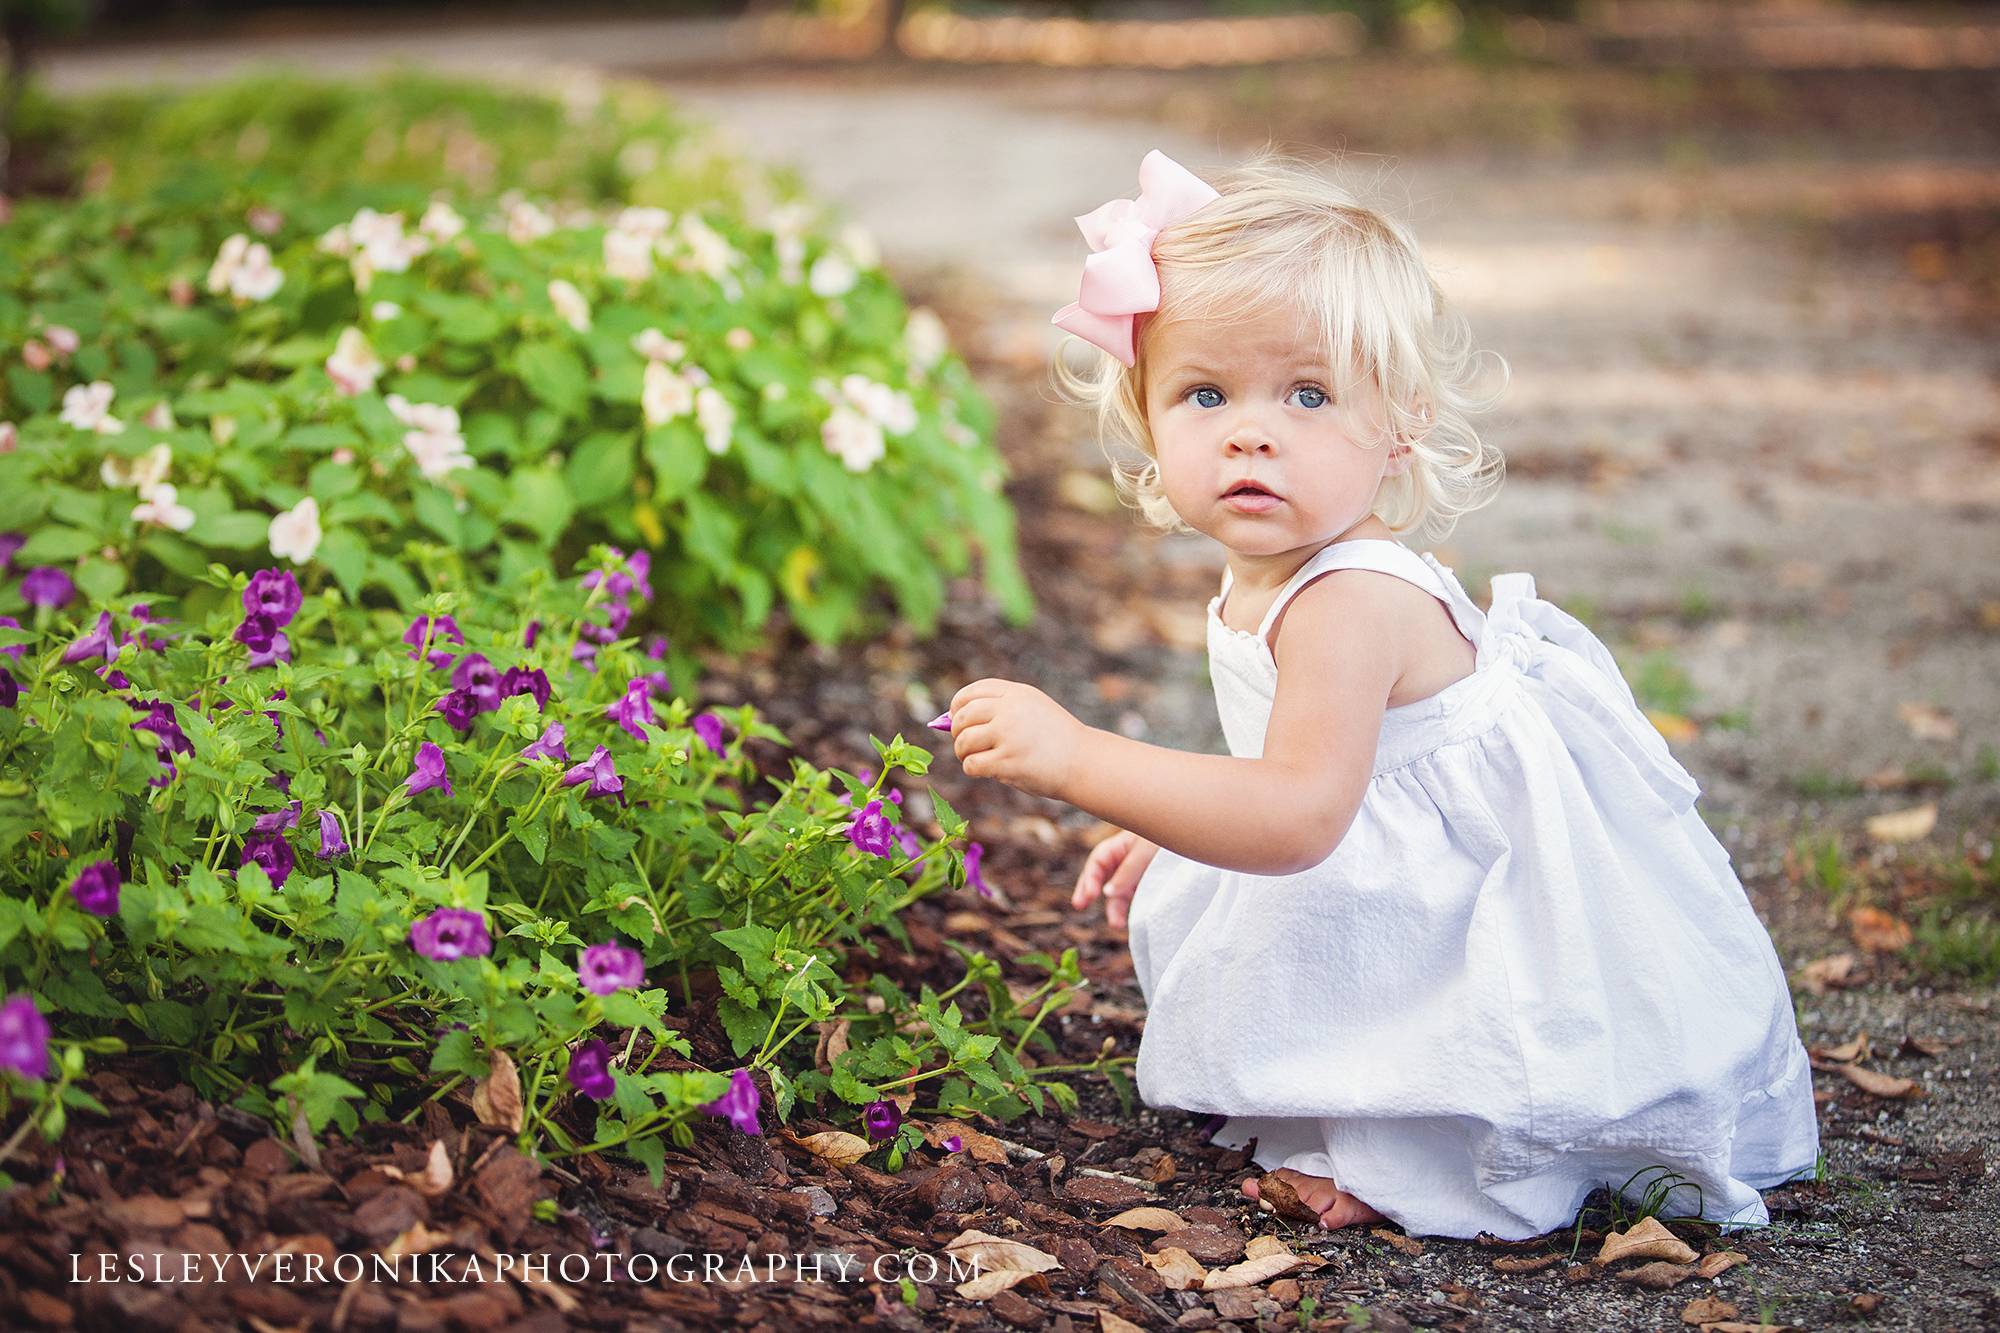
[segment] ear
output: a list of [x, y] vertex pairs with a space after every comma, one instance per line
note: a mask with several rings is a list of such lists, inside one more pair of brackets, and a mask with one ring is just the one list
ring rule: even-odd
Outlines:
[[1408, 445], [1391, 441], [1390, 451], [1383, 476], [1388, 477], [1397, 477], [1407, 473], [1413, 454]]

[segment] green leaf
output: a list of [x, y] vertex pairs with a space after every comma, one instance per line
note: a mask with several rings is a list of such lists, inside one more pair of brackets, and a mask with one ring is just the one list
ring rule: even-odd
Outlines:
[[551, 467], [518, 469], [511, 477], [511, 501], [506, 517], [537, 532], [545, 541], [553, 543], [569, 525], [575, 506], [562, 473]]
[[664, 1183], [665, 1149], [660, 1137], [654, 1134], [648, 1137], [628, 1140], [622, 1145], [624, 1150], [633, 1160], [646, 1168], [652, 1187], [657, 1191]]
[[678, 421], [647, 432], [644, 441], [644, 450], [654, 475], [654, 497], [656, 501], [670, 500], [693, 491], [706, 475], [710, 456], [702, 442], [686, 422]]
[[529, 342], [517, 347], [512, 360], [512, 369], [533, 396], [563, 416], [578, 416], [587, 403], [589, 382], [585, 366], [572, 350], [560, 345], [543, 342]]

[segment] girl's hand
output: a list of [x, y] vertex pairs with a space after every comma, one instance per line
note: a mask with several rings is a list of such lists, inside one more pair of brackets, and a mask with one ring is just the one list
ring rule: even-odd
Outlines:
[[1128, 920], [1130, 900], [1145, 870], [1159, 850], [1159, 846], [1131, 832], [1121, 830], [1100, 841], [1087, 858], [1073, 893], [1072, 907], [1085, 910], [1101, 893], [1105, 900], [1106, 921], [1114, 928], [1123, 928]]
[[948, 708], [954, 752], [968, 776], [993, 778], [1030, 794], [1059, 799], [1068, 787], [1086, 727], [1038, 688], [1010, 680], [987, 678], [965, 685], [953, 697]]

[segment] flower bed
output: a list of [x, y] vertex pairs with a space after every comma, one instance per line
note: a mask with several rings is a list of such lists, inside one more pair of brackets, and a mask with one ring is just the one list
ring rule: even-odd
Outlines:
[[[17, 207], [0, 288], [0, 338], [25, 350], [6, 370], [0, 452], [0, 529], [27, 535], [22, 563], [63, 567], [94, 598], [139, 588], [203, 601], [208, 563], [248, 570], [275, 557], [361, 601], [405, 606], [419, 595], [425, 562], [504, 582], [605, 539], [655, 552], [661, 626], [682, 643], [748, 647], [779, 603], [811, 638], [830, 643], [880, 628], [876, 591], [921, 632], [935, 625], [947, 579], [983, 559], [986, 586], [1011, 616], [1029, 611], [986, 405], [929, 312], [909, 312], [859, 231], [830, 235], [812, 209], [740, 174], [726, 186], [655, 101], [625, 92], [568, 113], [555, 101], [479, 94], [467, 112], [444, 111], [438, 83], [387, 83], [371, 120], [357, 110], [369, 92], [301, 84], [246, 130], [229, 118], [275, 94], [263, 84], [166, 103], [148, 120], [128, 100], [100, 103], [74, 117], [90, 194]], [[465, 189], [428, 192], [414, 182], [452, 162]], [[517, 179], [544, 185], [536, 196], [494, 188]], [[157, 164], [187, 152], [188, 168], [163, 176]], [[494, 125], [502, 105], [520, 110], [520, 124]], [[580, 124], [571, 154], [560, 131]], [[224, 174], [247, 152], [248, 174]]]
[[[10, 867], [0, 925], [0, 1120], [23, 1096], [51, 1137], [89, 1096], [77, 1086], [86, 1054], [136, 1046], [180, 1063], [202, 1093], [307, 1132], [401, 1116], [471, 1080], [478, 1115], [559, 1154], [619, 1147], [657, 1170], [664, 1138], [686, 1143], [703, 1112], [757, 1133], [764, 1089], [781, 1120], [801, 1101], [841, 1107], [900, 1158], [902, 1117], [920, 1091], [938, 1113], [1016, 1115], [1046, 1095], [1021, 1058], [1078, 979], [1074, 957], [1048, 960], [1048, 984], [1023, 1004], [978, 954], [951, 992], [908, 997], [882, 979], [850, 983], [845, 951], [921, 896], [967, 882], [962, 820], [935, 795], [936, 836], [923, 837], [902, 816], [891, 772], [923, 773], [929, 756], [900, 739], [879, 746], [879, 775], [817, 770], [797, 758], [761, 801], [747, 741], [784, 742], [750, 707], [694, 714], [661, 667], [665, 643], [624, 633], [652, 592], [648, 560], [598, 546], [580, 579], [529, 576], [508, 597], [436, 592], [407, 614], [353, 608], [334, 592], [306, 593], [288, 570], [207, 574], [215, 609], [184, 621], [127, 599], [71, 622], [77, 591], [46, 578], [31, 624], [0, 627], [0, 850]], [[688, 1034], [696, 1010], [736, 1072], [701, 1068]], [[845, 1048], [815, 1056], [798, 1038], [834, 1024]], [[969, 1019], [952, 997], [968, 985], [987, 1002]]]

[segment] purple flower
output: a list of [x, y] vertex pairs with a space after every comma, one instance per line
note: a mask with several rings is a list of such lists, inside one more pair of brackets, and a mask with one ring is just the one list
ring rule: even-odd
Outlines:
[[879, 1099], [868, 1104], [863, 1110], [862, 1121], [868, 1138], [872, 1141], [879, 1142], [894, 1135], [902, 1123], [903, 1113], [897, 1104], [886, 1099]]
[[570, 758], [564, 743], [565, 737], [565, 726], [560, 722], [548, 724], [540, 738], [524, 748], [520, 755], [524, 758], [543, 757], [567, 763]]
[[593, 645], [593, 653], [595, 645], [607, 645], [616, 641], [618, 634], [614, 628], [591, 621], [585, 621], [579, 625], [579, 646], [587, 642]]
[[724, 754], [722, 730], [722, 722], [719, 716], [712, 712], [706, 712], [693, 719], [692, 727], [696, 734], [712, 753], [719, 755]]
[[[0, 647], [0, 653], [18, 659], [24, 656], [27, 651], [27, 645], [18, 643]], [[0, 616], [0, 626], [18, 630], [22, 628], [17, 619], [11, 616]]]
[[642, 601], [650, 601], [653, 593], [648, 580], [650, 568], [650, 554], [644, 550], [633, 553], [629, 558], [616, 548], [611, 549], [623, 561], [625, 567], [606, 576], [602, 571], [594, 571], [584, 576], [580, 586], [587, 592], [604, 583], [608, 597], [613, 599], [613, 605], [620, 604], [636, 591]]
[[20, 685], [9, 670], [0, 669], [0, 706], [12, 708], [17, 706], [20, 694]]
[[732, 1074], [729, 1089], [719, 1098], [700, 1107], [707, 1114], [728, 1118], [743, 1134], [761, 1135], [758, 1113], [761, 1097], [758, 1087], [747, 1069], [738, 1069]]
[[654, 634], [645, 639], [644, 650], [646, 656], [655, 660], [663, 660], [669, 652], [669, 641], [665, 635], [659, 634]]
[[332, 809], [323, 809], [319, 812], [320, 834], [321, 840], [317, 855], [322, 860], [331, 859], [350, 850], [349, 845], [343, 836], [338, 817]]
[[292, 849], [281, 832], [259, 833], [253, 832], [242, 844], [240, 865], [246, 866], [254, 862], [263, 868], [273, 887], [281, 888], [294, 867], [295, 859]]
[[122, 882], [117, 866], [110, 860], [95, 862], [83, 868], [71, 883], [70, 890], [78, 905], [89, 914], [108, 918], [117, 913]]
[[288, 636], [281, 631], [274, 633], [270, 646], [264, 650], [253, 650], [246, 665], [254, 669], [273, 665], [279, 662], [289, 663], [293, 659]]
[[0, 533], [0, 572], [11, 572], [12, 562], [15, 555], [25, 544], [27, 539], [24, 533], [10, 531]]
[[561, 780], [561, 786], [570, 787], [589, 782], [587, 795], [593, 797], [609, 795], [622, 791], [623, 785], [607, 747], [599, 745], [588, 759], [574, 765], [565, 772]]
[[117, 652], [111, 632], [112, 616], [107, 612], [100, 613], [96, 626], [90, 631], [66, 648], [61, 657], [63, 663], [76, 663], [100, 656], [109, 661]]
[[639, 952], [613, 940], [587, 947], [582, 953], [579, 966], [579, 978], [585, 989], [596, 995], [607, 995], [623, 988], [637, 988], [644, 983], [643, 961]]
[[59, 568], [51, 566], [37, 566], [22, 577], [20, 590], [25, 602], [34, 607], [61, 608], [74, 599], [76, 591], [74, 583], [69, 574]]
[[455, 730], [464, 733], [469, 731], [474, 719], [481, 711], [478, 699], [470, 689], [459, 688], [451, 691], [436, 702], [435, 708]]
[[629, 623], [631, 614], [630, 607], [621, 602], [606, 606], [605, 611], [609, 636], [601, 639], [600, 642], [608, 643], [614, 641], [618, 636], [623, 634]]
[[940, 1145], [948, 1153], [956, 1153], [963, 1150], [962, 1136], [954, 1133], [943, 1139]]
[[904, 856], [911, 859], [917, 858], [922, 853], [922, 843], [915, 833], [905, 826], [896, 826], [895, 833], [898, 845]]
[[431, 644], [427, 659], [433, 667], [448, 665], [455, 655], [437, 646], [444, 641], [463, 644], [463, 637], [452, 615], [443, 615], [437, 618], [434, 631], [429, 616], [417, 615], [405, 633], [402, 641], [411, 646], [410, 660], [416, 660], [428, 632]]
[[177, 767], [169, 757], [161, 755], [162, 772], [149, 780], [148, 787], [163, 788], [170, 784], [177, 775]]
[[252, 575], [242, 595], [242, 604], [246, 613], [268, 617], [278, 627], [288, 625], [302, 604], [302, 594], [295, 576], [288, 571], [268, 567]]
[[442, 788], [447, 798], [454, 794], [447, 774], [443, 752], [434, 742], [425, 741], [418, 746], [412, 771], [406, 780], [407, 793], [412, 796], [429, 789]]
[[25, 1079], [44, 1080], [50, 1072], [48, 1044], [51, 1029], [28, 993], [20, 993], [8, 997], [0, 1007], [0, 1069], [11, 1070]]
[[642, 674], [635, 678], [646, 683], [650, 693], [661, 698], [671, 697], [672, 689], [670, 679], [665, 671], [660, 670]]
[[575, 1049], [571, 1054], [566, 1076], [569, 1083], [585, 1096], [597, 1100], [603, 1100], [612, 1096], [615, 1090], [615, 1079], [610, 1069], [611, 1051], [602, 1039], [592, 1039]]
[[163, 754], [193, 752], [192, 744], [178, 725], [174, 703], [164, 700], [149, 702], [134, 700], [131, 705], [146, 713], [145, 717], [131, 725], [135, 729], [152, 734], [156, 739], [156, 745]]
[[524, 694], [534, 697], [539, 710], [545, 710], [551, 694], [551, 687], [548, 677], [542, 669], [514, 667], [509, 669], [500, 677], [499, 692], [504, 699]]
[[893, 826], [881, 812], [882, 801], [877, 799], [871, 801], [851, 822], [846, 831], [849, 840], [859, 850], [875, 856], [888, 856], [895, 846]]
[[471, 653], [460, 659], [452, 670], [451, 681], [454, 687], [469, 691], [478, 703], [478, 711], [483, 712], [497, 709], [504, 695], [501, 673], [481, 654]]
[[532, 648], [537, 640], [543, 623], [538, 619], [531, 619], [523, 631], [523, 647]]
[[963, 858], [968, 881], [979, 895], [984, 899], [991, 900], [995, 897], [994, 891], [983, 878], [980, 867], [983, 854], [983, 844], [972, 842]]
[[420, 955], [433, 961], [448, 962], [470, 957], [485, 956], [491, 952], [492, 942], [482, 913], [458, 908], [437, 908], [413, 924], [409, 933], [410, 946]]
[[596, 671], [594, 661], [597, 651], [597, 645], [580, 638], [573, 645], [571, 653], [572, 660], [583, 663], [588, 671]]
[[264, 654], [272, 651], [280, 633], [279, 623], [270, 616], [260, 613], [250, 613], [240, 622], [233, 634], [233, 638], [255, 654]]
[[259, 815], [253, 823], [253, 832], [261, 834], [272, 833], [297, 827], [301, 816], [301, 801], [293, 800], [285, 807]]
[[930, 728], [949, 733], [952, 728], [952, 721], [948, 711], [941, 714], [926, 725]]
[[648, 739], [645, 726], [657, 725], [653, 711], [651, 685], [643, 679], [635, 679], [629, 682], [622, 697], [606, 709], [605, 715], [626, 731], [643, 742]]
[[122, 642], [135, 645], [142, 651], [153, 651], [164, 647], [170, 640], [164, 636], [156, 639], [148, 636], [145, 629], [149, 625], [170, 623], [164, 618], [155, 616], [151, 613], [149, 604], [136, 604], [131, 609], [130, 615], [136, 626], [128, 632]]

